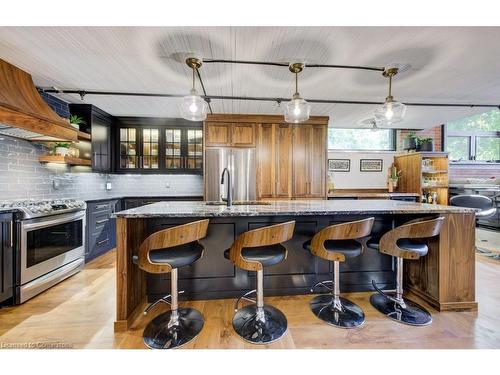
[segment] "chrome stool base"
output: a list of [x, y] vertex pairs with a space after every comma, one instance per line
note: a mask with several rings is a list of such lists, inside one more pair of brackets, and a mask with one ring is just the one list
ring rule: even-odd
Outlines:
[[341, 305], [340, 309], [334, 305], [334, 296], [331, 294], [324, 294], [315, 297], [310, 302], [310, 306], [313, 313], [320, 319], [331, 325], [342, 328], [355, 328], [361, 326], [365, 321], [365, 316], [363, 310], [357, 305], [349, 300], [342, 297], [338, 297]]
[[287, 329], [287, 320], [285, 316], [281, 311], [270, 305], [264, 305], [262, 308], [264, 313], [264, 317], [263, 321], [257, 319], [257, 314], [258, 310], [257, 305], [253, 304], [245, 307], [237, 311], [233, 319], [233, 327], [236, 333], [244, 340], [256, 344], [266, 344], [271, 343], [281, 338], [285, 333]]
[[381, 313], [391, 319], [401, 323], [416, 326], [423, 326], [431, 324], [432, 320], [431, 314], [423, 307], [409, 300], [405, 299], [404, 300], [405, 307], [404, 308], [399, 304], [380, 294], [373, 294], [370, 298], [370, 303]]
[[199, 311], [191, 308], [179, 308], [177, 311], [179, 316], [178, 323], [170, 327], [169, 326], [172, 311], [163, 313], [154, 318], [146, 327], [143, 334], [144, 342], [147, 347], [154, 349], [169, 349], [179, 347], [193, 340], [202, 330], [204, 323], [203, 317]]

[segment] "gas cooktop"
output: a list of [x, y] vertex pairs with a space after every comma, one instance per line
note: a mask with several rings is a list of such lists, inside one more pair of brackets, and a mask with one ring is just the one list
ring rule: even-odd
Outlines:
[[72, 212], [86, 209], [86, 205], [84, 201], [73, 199], [58, 199], [56, 200], [21, 200], [0, 202], [0, 208], [13, 208], [21, 211], [24, 219], [28, 219]]

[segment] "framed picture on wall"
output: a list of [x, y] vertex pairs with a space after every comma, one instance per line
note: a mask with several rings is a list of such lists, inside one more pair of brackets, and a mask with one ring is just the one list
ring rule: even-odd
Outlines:
[[350, 170], [350, 159], [328, 159], [328, 170], [334, 172], [349, 172]]
[[381, 159], [361, 159], [360, 162], [360, 171], [363, 172], [382, 172], [383, 168], [383, 160]]

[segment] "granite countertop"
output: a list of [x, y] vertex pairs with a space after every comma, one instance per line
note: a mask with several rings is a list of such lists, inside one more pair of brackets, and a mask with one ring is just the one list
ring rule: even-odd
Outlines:
[[403, 197], [417, 197], [420, 195], [417, 193], [413, 193], [391, 192], [393, 193], [385, 192], [378, 192], [380, 193], [374, 192], [334, 192], [332, 193], [328, 193], [328, 197], [348, 197], [371, 198], [380, 198]]
[[260, 205], [240, 205], [231, 207], [214, 205], [208, 205], [202, 201], [161, 202], [114, 213], [114, 217], [137, 218], [176, 217], [227, 217], [250, 216], [315, 216], [341, 214], [430, 214], [453, 213], [473, 213], [475, 209], [448, 206], [389, 200], [377, 200], [350, 200], [346, 201], [326, 200], [290, 201], [275, 201]]

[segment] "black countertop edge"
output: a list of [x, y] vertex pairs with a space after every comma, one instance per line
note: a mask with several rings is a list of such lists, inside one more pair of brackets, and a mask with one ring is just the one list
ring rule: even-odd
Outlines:
[[143, 196], [130, 196], [126, 195], [124, 196], [112, 196], [99, 198], [83, 199], [86, 202], [97, 202], [113, 200], [122, 199], [155, 199], [176, 200], [203, 200], [203, 196], [178, 196], [180, 195], [172, 196], [149, 196], [145, 195]]

